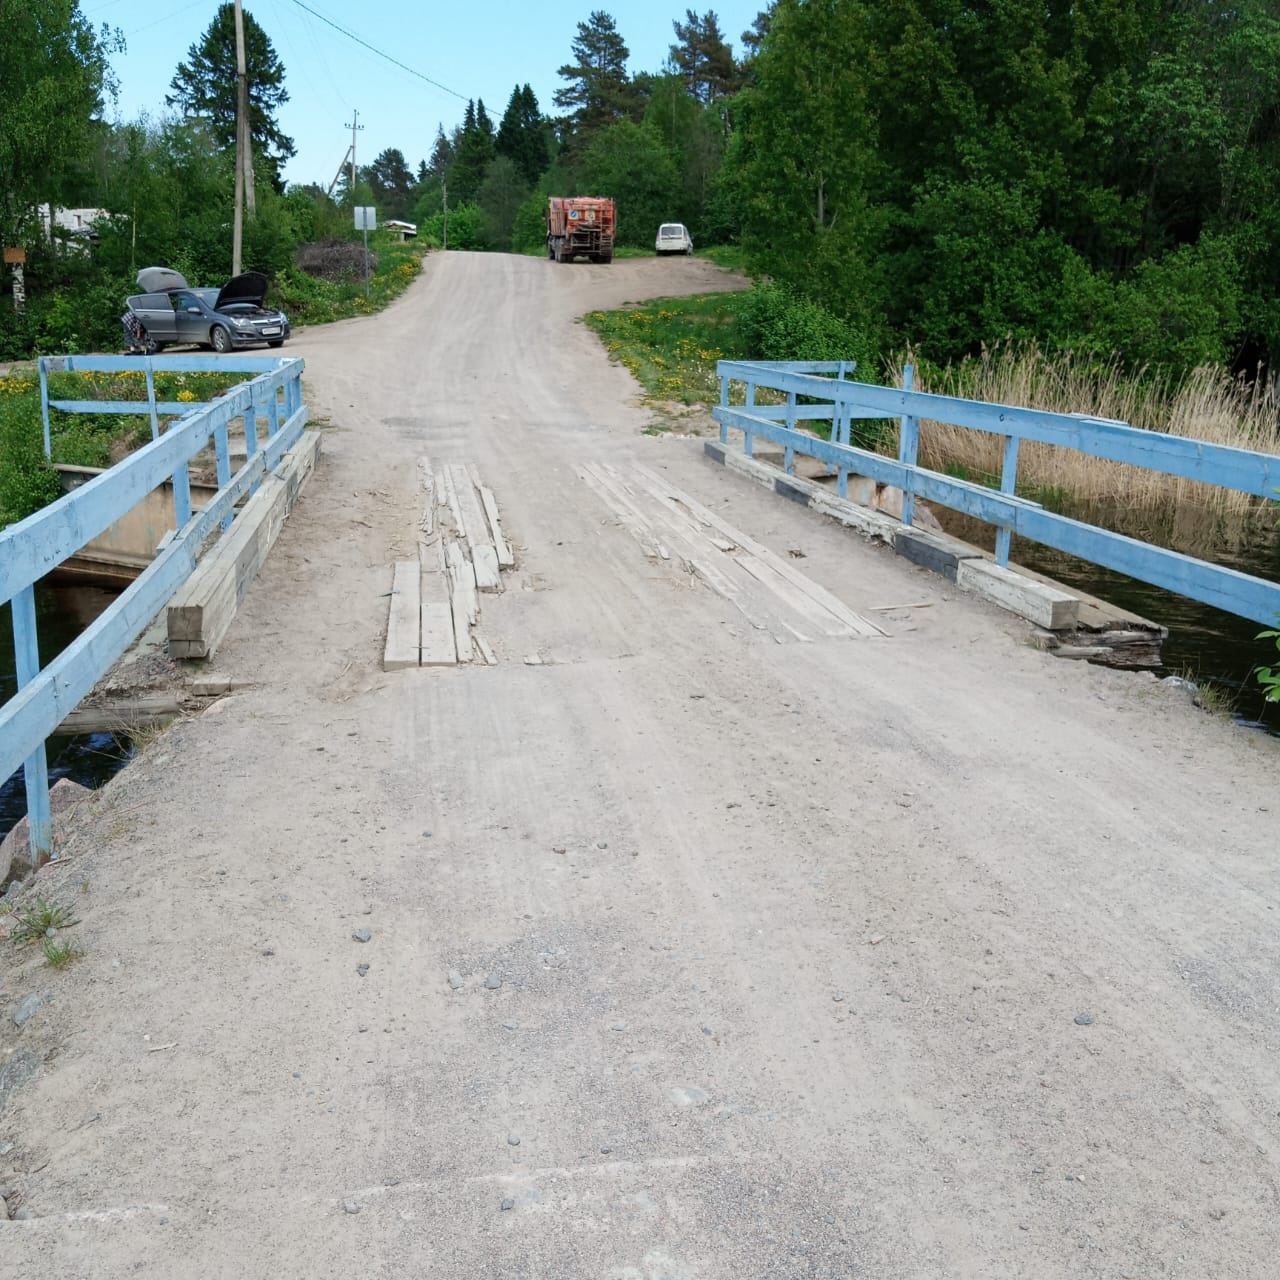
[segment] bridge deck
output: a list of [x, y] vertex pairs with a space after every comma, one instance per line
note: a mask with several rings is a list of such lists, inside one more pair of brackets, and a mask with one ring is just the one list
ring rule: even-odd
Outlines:
[[[41, 876], [40, 893], [75, 900], [86, 958], [57, 975], [31, 964], [3, 984], [56, 997], [5, 1044], [51, 1058], [12, 1099], [0, 1123], [36, 1218], [5, 1233], [14, 1275], [187, 1277], [332, 1275], [676, 1278], [1263, 1275], [1273, 1267], [1280, 989], [1276, 983], [1275, 750], [1127, 673], [1059, 662], [1029, 646], [1026, 626], [901, 559], [708, 463], [699, 440], [645, 439], [632, 384], [572, 319], [588, 308], [725, 281], [701, 263], [637, 261], [577, 270], [532, 259], [448, 254], [388, 313], [299, 336], [315, 411], [331, 420], [321, 465], [205, 676], [252, 682], [161, 737], [84, 811], [66, 863]], [[481, 600], [479, 625], [498, 662], [381, 671], [392, 566], [418, 554], [421, 458], [474, 465], [496, 499], [517, 562]], [[663, 544], [677, 515], [648, 488], [630, 503], [614, 479], [639, 464], [716, 517], [715, 539], [765, 548], [886, 635], [792, 635], [753, 623], [737, 567], [714, 590], [687, 548], [649, 555], [628, 510]]]

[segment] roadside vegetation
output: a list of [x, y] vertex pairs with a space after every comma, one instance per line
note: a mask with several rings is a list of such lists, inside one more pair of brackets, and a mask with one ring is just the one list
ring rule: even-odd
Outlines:
[[[58, 497], [62, 493], [58, 475], [44, 454], [39, 384], [35, 371], [25, 370], [0, 377], [0, 528], [25, 517]], [[149, 415], [69, 414], [50, 409], [52, 463], [102, 468], [151, 439]], [[49, 376], [50, 399], [139, 401], [147, 399], [145, 374], [141, 368], [117, 373], [60, 373]], [[208, 401], [240, 380], [235, 374], [156, 372], [154, 382], [158, 399], [190, 403]]]

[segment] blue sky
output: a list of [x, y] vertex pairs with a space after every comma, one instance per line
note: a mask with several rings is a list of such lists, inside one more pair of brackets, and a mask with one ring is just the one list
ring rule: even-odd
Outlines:
[[[285, 67], [290, 102], [280, 112], [280, 125], [299, 151], [284, 173], [290, 182], [330, 182], [349, 145], [353, 109], [365, 127], [357, 142], [359, 162], [366, 163], [386, 147], [400, 147], [412, 168], [429, 153], [439, 122], [449, 131], [461, 118], [467, 98], [482, 98], [496, 124], [515, 84], [530, 83], [544, 112], [555, 113], [551, 95], [563, 84], [555, 70], [569, 60], [577, 25], [596, 7], [610, 13], [629, 48], [631, 72], [660, 70], [673, 40], [672, 19], [684, 17], [689, 0], [669, 0], [669, 4], [632, 0], [533, 3], [528, 0], [371, 0], [365, 3], [305, 0], [309, 13], [295, 0], [245, 0], [245, 7], [265, 29]], [[122, 87], [116, 112], [122, 120], [165, 113], [164, 96], [177, 65], [209, 26], [219, 0], [163, 0], [148, 5], [132, 0], [80, 0], [81, 11], [95, 24], [108, 23], [124, 32], [129, 50], [112, 61]], [[741, 32], [750, 26], [765, 0], [735, 0], [714, 6], [724, 35], [738, 52]], [[443, 87], [430, 84], [376, 55], [325, 24], [325, 17]]]

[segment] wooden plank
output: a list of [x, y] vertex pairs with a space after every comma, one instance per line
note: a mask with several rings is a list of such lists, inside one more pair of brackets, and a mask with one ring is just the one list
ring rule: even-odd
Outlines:
[[981, 558], [982, 554], [979, 550], [957, 540], [908, 527], [901, 527], [894, 533], [893, 548], [899, 554], [921, 566], [941, 575], [951, 582], [956, 582], [959, 565], [967, 560]]
[[495, 496], [491, 490], [482, 486], [477, 486], [490, 528], [500, 567], [507, 568], [514, 567], [515, 563], [514, 553], [503, 532]]
[[396, 563], [394, 569], [392, 589], [389, 602], [388, 626], [383, 659], [383, 670], [388, 672], [420, 665], [421, 621], [420, 566], [418, 561]]
[[841, 621], [851, 627], [856, 634], [864, 636], [884, 636], [884, 631], [872, 622], [853, 611], [835, 596], [806, 575], [793, 568], [789, 563], [726, 522], [686, 494], [676, 490], [655, 473], [642, 466], [636, 468], [636, 474], [657, 499], [670, 509], [677, 501], [673, 494], [678, 494], [679, 505], [703, 525], [714, 528], [746, 551], [765, 561], [780, 575]]
[[444, 467], [435, 473], [438, 490], [444, 494], [444, 500], [440, 504], [442, 508], [447, 505], [453, 521], [455, 533], [459, 536], [464, 536], [464, 529], [462, 516], [454, 486], [448, 468]]
[[455, 586], [451, 602], [451, 612], [457, 662], [466, 663], [471, 661], [472, 651], [469, 624], [468, 600], [465, 587], [460, 584]]
[[184, 708], [181, 702], [170, 693], [137, 697], [104, 705], [79, 707], [63, 719], [57, 730], [58, 734], [104, 733], [118, 732], [165, 723], [183, 714]]
[[483, 513], [471, 478], [465, 466], [453, 465], [448, 468], [453, 492], [462, 521], [462, 531], [465, 535], [474, 569], [477, 587], [481, 592], [495, 592], [501, 589], [498, 559], [487, 520]]
[[318, 432], [304, 433], [274, 473], [264, 476], [256, 493], [246, 502], [230, 529], [204, 557], [184, 586], [173, 597], [165, 615], [171, 657], [211, 657], [225, 636], [244, 597], [274, 544], [302, 485], [314, 469], [321, 444]]
[[458, 660], [452, 608], [449, 601], [424, 601], [421, 610], [421, 666], [441, 666], [456, 665]]
[[479, 650], [486, 664], [492, 666], [497, 665], [498, 660], [494, 651], [487, 641], [479, 635], [474, 635], [474, 639], [476, 646]]
[[482, 592], [495, 593], [501, 589], [500, 566], [496, 549], [491, 545], [473, 546], [472, 561], [477, 587]]
[[959, 587], [1050, 630], [1075, 629], [1079, 618], [1079, 599], [1068, 592], [1027, 578], [1018, 573], [985, 560], [965, 559], [956, 566], [956, 582]]
[[464, 555], [460, 544], [451, 539], [446, 545], [447, 560], [452, 587], [452, 594], [455, 602], [460, 592], [463, 600], [466, 618], [471, 625], [478, 620], [478, 604], [473, 564]]

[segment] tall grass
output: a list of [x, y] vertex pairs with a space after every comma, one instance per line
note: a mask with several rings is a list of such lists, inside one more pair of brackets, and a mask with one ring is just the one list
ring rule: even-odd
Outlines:
[[[1001, 344], [947, 368], [917, 368], [916, 389], [1002, 404], [1118, 420], [1147, 430], [1280, 455], [1280, 405], [1272, 379], [1260, 377], [1253, 383], [1233, 378], [1222, 368], [1202, 367], [1180, 380], [1149, 371], [1128, 372], [1114, 359], [1107, 362], [1069, 352], [1046, 353], [1034, 345]], [[1052, 505], [1099, 506], [1139, 513], [1178, 512], [1239, 522], [1274, 513], [1270, 504], [1248, 495], [1089, 456], [1064, 447], [1024, 441], [1019, 452], [1018, 490]], [[1004, 441], [998, 436], [933, 421], [921, 421], [921, 462], [932, 469], [998, 483]], [[909, 354], [890, 369], [895, 384], [901, 385], [902, 364], [912, 360]]]

